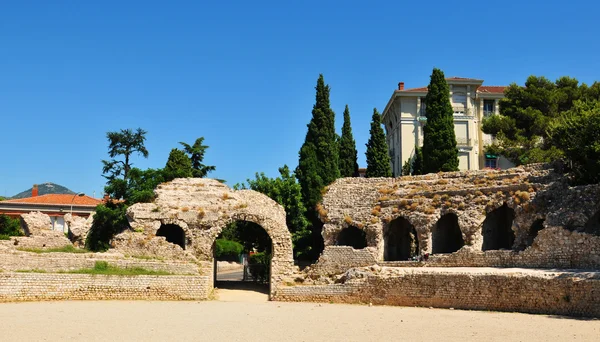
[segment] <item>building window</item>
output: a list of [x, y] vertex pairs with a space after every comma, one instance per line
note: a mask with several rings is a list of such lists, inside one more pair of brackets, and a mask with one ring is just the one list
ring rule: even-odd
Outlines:
[[483, 109], [485, 117], [486, 116], [493, 115], [495, 112], [495, 101], [493, 100], [484, 100]]
[[426, 116], [426, 104], [425, 99], [426, 98], [422, 97], [420, 99], [421, 103], [419, 116]]
[[485, 168], [496, 169], [498, 168], [498, 157], [495, 155], [489, 154], [485, 154]]

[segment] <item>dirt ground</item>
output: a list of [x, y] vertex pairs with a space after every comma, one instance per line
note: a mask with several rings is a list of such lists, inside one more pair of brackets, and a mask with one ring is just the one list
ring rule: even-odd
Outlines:
[[265, 293], [228, 288], [216, 290], [219, 300], [199, 302], [104, 301], [88, 302], [41, 302], [0, 304], [1, 341], [60, 341], [64, 340], [87, 341], [165, 341], [169, 340], [190, 341], [257, 341], [389, 341], [393, 340], [430, 341], [598, 341], [600, 334], [600, 320], [591, 320], [541, 315], [419, 308], [328, 304], [267, 302]]

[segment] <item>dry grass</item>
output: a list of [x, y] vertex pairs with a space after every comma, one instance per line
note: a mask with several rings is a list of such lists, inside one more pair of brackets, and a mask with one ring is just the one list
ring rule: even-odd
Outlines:
[[425, 209], [424, 212], [425, 214], [430, 215], [434, 214], [435, 213], [435, 209], [431, 207], [429, 207]]
[[445, 179], [441, 179], [437, 181], [436, 184], [439, 185], [445, 185], [449, 183], [449, 181]]
[[348, 215], [346, 214], [344, 217], [344, 222], [349, 225], [351, 225], [353, 223], [353, 219]]
[[410, 210], [413, 211], [415, 211], [418, 207], [419, 204], [417, 202], [413, 202], [410, 206]]
[[224, 200], [227, 200], [231, 198], [229, 194], [230, 193], [223, 193], [222, 197], [220, 197]]
[[184, 207], [180, 209], [182, 210], [180, 211], [185, 212], [187, 212], [191, 209], [188, 207]]
[[392, 198], [388, 196], [383, 196], [379, 198], [378, 201], [379, 202], [388, 201]]
[[380, 206], [376, 206], [372, 209], [371, 214], [375, 216], [380, 216], [381, 214], [381, 208]]
[[378, 192], [382, 194], [387, 195], [391, 194], [395, 191], [394, 190], [393, 188], [389, 188], [385, 187], [387, 188], [382, 188], [378, 189]]
[[323, 220], [326, 220], [327, 218], [328, 212], [321, 204], [317, 204], [316, 208], [319, 215]]
[[372, 223], [370, 224], [374, 224], [378, 223], [379, 219], [376, 217], [372, 217], [370, 221]]
[[205, 212], [203, 208], [198, 208], [197, 212], [198, 212], [197, 216], [199, 220], [203, 219], [205, 215]]
[[466, 206], [464, 202], [462, 202], [458, 204], [458, 209], [463, 210], [464, 210]]

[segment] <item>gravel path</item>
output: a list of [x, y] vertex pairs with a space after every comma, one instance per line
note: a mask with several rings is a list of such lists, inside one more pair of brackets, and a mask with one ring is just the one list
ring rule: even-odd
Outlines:
[[215, 341], [386, 341], [397, 340], [420, 341], [572, 341], [598, 341], [600, 334], [600, 320], [587, 320], [539, 315], [417, 308], [303, 303], [223, 301], [189, 302], [104, 301], [100, 302], [72, 302], [0, 303], [1, 341], [57, 341], [61, 340], [102, 341]]

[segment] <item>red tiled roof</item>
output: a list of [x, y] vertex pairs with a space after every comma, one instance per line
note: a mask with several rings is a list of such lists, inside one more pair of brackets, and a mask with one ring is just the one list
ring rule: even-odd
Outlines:
[[504, 93], [504, 90], [508, 87], [506, 86], [480, 86], [477, 90], [478, 92], [487, 93]]
[[100, 199], [96, 199], [88, 196], [79, 196], [68, 194], [47, 194], [33, 197], [18, 199], [6, 200], [1, 202], [8, 203], [17, 203], [38, 204], [61, 205], [72, 205], [95, 206], [104, 202]]

